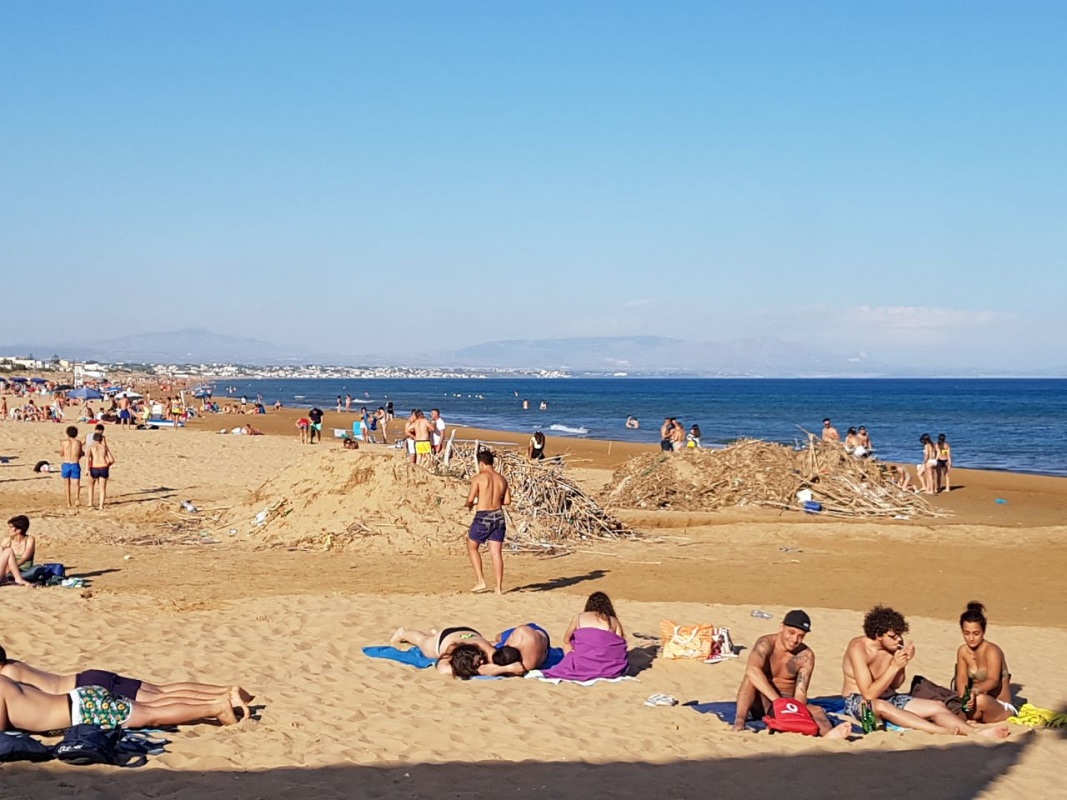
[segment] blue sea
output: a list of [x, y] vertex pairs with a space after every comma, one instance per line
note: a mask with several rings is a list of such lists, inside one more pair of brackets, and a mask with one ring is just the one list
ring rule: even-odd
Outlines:
[[[806, 438], [800, 427], [818, 434], [823, 417], [830, 417], [843, 437], [850, 426], [866, 425], [880, 459], [915, 463], [921, 457], [920, 435], [945, 433], [952, 446], [955, 466], [1067, 476], [1067, 379], [693, 379], [637, 378], [572, 379], [493, 378], [489, 379], [383, 379], [248, 380], [216, 383], [216, 396], [223, 397], [227, 386], [237, 387], [234, 395], [261, 396], [268, 405], [280, 400], [285, 406], [319, 406], [327, 411], [326, 425], [342, 426], [333, 413], [338, 395], [352, 394], [354, 410], [365, 405], [372, 411], [392, 399], [398, 417], [415, 408], [439, 408], [447, 422], [523, 433], [540, 429], [551, 435], [658, 443], [660, 425], [666, 416], [677, 417], [686, 428], [699, 423], [706, 446], [724, 445], [742, 436], [790, 444]], [[628, 414], [638, 418], [642, 427], [634, 431], [623, 426]], [[522, 400], [529, 400], [529, 410], [522, 410]]]

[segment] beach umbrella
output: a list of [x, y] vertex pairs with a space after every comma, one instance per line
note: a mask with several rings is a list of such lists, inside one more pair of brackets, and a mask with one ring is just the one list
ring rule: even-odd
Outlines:
[[87, 387], [82, 387], [69, 392], [68, 397], [81, 400], [98, 400], [103, 398], [103, 394], [99, 391], [95, 389]]
[[34, 377], [30, 379], [30, 381], [36, 384], [42, 384], [47, 382], [47, 380], [39, 377]]
[[13, 377], [9, 380], [13, 382], [23, 383], [27, 382], [27, 379], [23, 377]]
[[117, 394], [116, 397], [123, 398], [123, 397], [131, 399], [141, 399], [144, 395], [131, 391], [122, 391]]
[[205, 388], [200, 388], [195, 391], [193, 395], [196, 398], [204, 398], [212, 396], [212, 390]]

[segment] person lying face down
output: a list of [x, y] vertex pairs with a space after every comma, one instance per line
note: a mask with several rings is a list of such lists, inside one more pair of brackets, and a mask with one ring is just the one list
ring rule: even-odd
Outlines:
[[153, 727], [184, 724], [215, 718], [225, 726], [238, 722], [233, 707], [227, 699], [194, 703], [169, 701], [145, 703], [114, 695], [99, 686], [78, 687], [67, 694], [49, 694], [29, 684], [22, 684], [0, 675], [0, 730], [17, 730], [40, 733], [64, 729], [83, 723], [96, 725], [103, 729]]
[[496, 663], [494, 658], [499, 651], [474, 628], [457, 626], [444, 628], [439, 632], [427, 632], [399, 627], [390, 639], [391, 643], [408, 643], [416, 646], [428, 658], [436, 659], [436, 668], [439, 673], [466, 680], [479, 675], [489, 677], [514, 675], [521, 676], [526, 672], [521, 659], [521, 654], [509, 652], [500, 657], [505, 663]]

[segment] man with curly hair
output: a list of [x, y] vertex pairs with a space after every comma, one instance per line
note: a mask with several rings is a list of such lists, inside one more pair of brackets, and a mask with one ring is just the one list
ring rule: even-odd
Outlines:
[[903, 728], [950, 735], [980, 735], [996, 738], [1008, 737], [1007, 726], [972, 726], [960, 720], [942, 702], [915, 698], [897, 691], [904, 682], [907, 665], [912, 661], [916, 653], [914, 642], [905, 642], [903, 636], [910, 629], [903, 615], [892, 608], [878, 605], [871, 609], [863, 619], [864, 635], [851, 639], [842, 662], [844, 676], [842, 694], [846, 702], [846, 712], [857, 719], [861, 719], [863, 702], [870, 702], [876, 716]]

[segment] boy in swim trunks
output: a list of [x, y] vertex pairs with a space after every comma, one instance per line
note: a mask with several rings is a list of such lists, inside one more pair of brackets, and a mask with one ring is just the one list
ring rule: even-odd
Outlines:
[[506, 528], [503, 506], [511, 504], [511, 494], [507, 480], [493, 468], [494, 456], [490, 450], [484, 449], [477, 453], [479, 470], [472, 480], [466, 504], [467, 510], [477, 505], [477, 511], [468, 533], [468, 553], [477, 581], [471, 591], [477, 593], [488, 591], [484, 576], [480, 546], [487, 542], [493, 566], [497, 594], [503, 594], [502, 586], [504, 573], [502, 549]]
[[[81, 467], [80, 462], [83, 455], [82, 445], [78, 438], [78, 429], [70, 425], [66, 430], [66, 438], [61, 441], [60, 453], [62, 462], [61, 467], [61, 476], [66, 485], [66, 496], [68, 507], [80, 506], [81, 479]], [[76, 504], [72, 497], [72, 493], [76, 488]]]
[[93, 436], [93, 440], [88, 453], [88, 465], [91, 479], [90, 492], [90, 507], [93, 507], [97, 484], [100, 485], [98, 509], [102, 511], [106, 497], [106, 491], [110, 466], [114, 464], [115, 460], [108, 446], [102, 433], [97, 432]]

